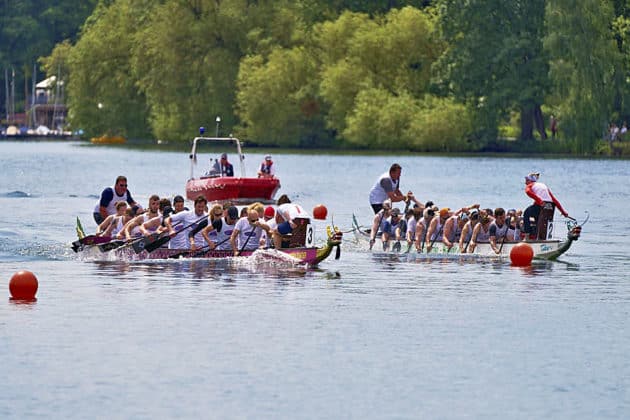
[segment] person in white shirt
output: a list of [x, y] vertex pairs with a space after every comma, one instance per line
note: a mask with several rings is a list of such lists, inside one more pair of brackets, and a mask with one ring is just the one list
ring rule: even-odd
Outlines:
[[234, 256], [239, 256], [240, 252], [244, 250], [256, 250], [259, 246], [262, 233], [264, 231], [269, 235], [271, 231], [268, 225], [260, 221], [258, 211], [251, 209], [249, 209], [246, 217], [240, 218], [234, 227], [230, 240], [232, 248], [234, 252]]
[[195, 243], [201, 244], [204, 240], [201, 231], [192, 237], [188, 237], [187, 233], [192, 230], [207, 217], [207, 201], [205, 197], [199, 195], [194, 202], [194, 210], [183, 211], [170, 216], [164, 221], [171, 237], [169, 244], [169, 249], [194, 249]]

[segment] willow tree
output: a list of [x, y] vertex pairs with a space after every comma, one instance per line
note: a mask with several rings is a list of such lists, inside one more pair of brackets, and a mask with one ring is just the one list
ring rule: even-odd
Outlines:
[[548, 83], [548, 63], [542, 45], [544, 26], [545, 0], [517, 0], [508, 2], [480, 0], [440, 0], [439, 7], [441, 29], [448, 46], [436, 68], [436, 80], [446, 92], [451, 93], [477, 110], [480, 137], [493, 141], [497, 135], [499, 122], [513, 110], [520, 112], [521, 131], [519, 138], [525, 140], [532, 139], [535, 124], [544, 139], [545, 134], [541, 108]]
[[131, 63], [134, 40], [134, 35], [151, 9], [145, 4], [132, 0], [118, 0], [108, 7], [103, 3], [97, 8], [82, 31], [80, 38], [70, 52], [68, 59], [68, 66], [70, 74], [67, 90], [70, 122], [75, 129], [83, 129], [87, 135], [115, 134], [131, 137], [146, 137], [148, 132], [146, 102], [144, 96], [137, 88], [137, 80], [133, 77]]
[[550, 0], [547, 5], [547, 19], [548, 35], [544, 43], [552, 58], [550, 72], [554, 88], [562, 99], [560, 108], [563, 116], [562, 126], [566, 137], [575, 140], [575, 152], [582, 153], [592, 151], [594, 144], [601, 135], [609, 119], [614, 98], [614, 77], [615, 69], [621, 66], [620, 56], [612, 36], [611, 27], [614, 17], [610, 0]]
[[437, 58], [442, 47], [436, 36], [435, 26], [430, 14], [408, 6], [400, 10], [394, 9], [384, 16], [371, 19], [368, 15], [345, 12], [335, 21], [325, 23], [314, 29], [322, 64], [320, 92], [323, 100], [330, 108], [327, 120], [329, 127], [341, 133], [344, 139], [355, 145], [378, 148], [389, 147], [403, 148], [411, 145], [415, 142], [405, 134], [414, 119], [414, 109], [421, 109], [418, 103], [429, 90], [432, 64]]

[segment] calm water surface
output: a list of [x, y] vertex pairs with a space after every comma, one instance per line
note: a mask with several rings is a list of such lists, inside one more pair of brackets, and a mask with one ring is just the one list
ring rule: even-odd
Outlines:
[[[165, 197], [182, 193], [189, 172], [187, 154], [88, 146], [76, 143], [19, 143], [2, 141], [0, 145], [0, 269], [6, 301], [0, 303], [0, 418], [427, 418], [618, 419], [630, 417], [630, 310], [630, 287], [627, 279], [630, 165], [625, 161], [394, 156], [274, 155], [284, 192], [308, 208], [324, 202], [338, 227], [349, 229], [353, 212], [366, 224], [371, 215], [366, 196], [376, 177], [396, 161], [403, 165], [402, 188], [413, 190], [419, 198], [453, 208], [478, 201], [483, 207], [525, 207], [529, 201], [523, 192], [522, 175], [537, 169], [568, 211], [579, 220], [592, 213], [581, 238], [557, 263], [538, 262], [528, 269], [512, 268], [507, 261], [408, 260], [366, 251], [347, 234], [340, 260], [328, 259], [317, 269], [273, 265], [262, 260], [239, 261], [99, 262], [79, 261], [67, 246], [75, 238], [74, 223], [78, 215], [87, 230], [95, 229], [90, 215], [101, 190], [121, 174], [128, 175], [131, 192], [143, 204], [153, 192]], [[38, 301], [32, 305], [9, 302], [8, 280], [19, 269], [32, 270], [39, 278]], [[248, 172], [253, 173], [263, 154], [247, 155]]]

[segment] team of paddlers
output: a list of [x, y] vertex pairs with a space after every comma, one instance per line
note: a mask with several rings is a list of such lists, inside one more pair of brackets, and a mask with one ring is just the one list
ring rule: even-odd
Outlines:
[[173, 249], [195, 251], [201, 249], [233, 250], [235, 255], [244, 250], [254, 250], [260, 247], [269, 247], [282, 248], [291, 246], [304, 245], [305, 235], [304, 227], [310, 222], [310, 215], [298, 204], [294, 203], [284, 194], [277, 201], [277, 207], [265, 206], [261, 203], [253, 203], [240, 211], [229, 203], [209, 205], [204, 196], [197, 197], [191, 210], [184, 207], [184, 199], [180, 196], [174, 197], [173, 203], [168, 199], [153, 195], [149, 198], [147, 209], [143, 209], [132, 197], [127, 187], [127, 178], [119, 175], [113, 187], [106, 188], [102, 193], [94, 211], [94, 219], [98, 224], [96, 236], [118, 241], [132, 242], [142, 238], [153, 238]]
[[[540, 173], [531, 173], [525, 176], [525, 193], [534, 200], [533, 204], [524, 210], [497, 208], [483, 208], [477, 203], [455, 210], [445, 207], [440, 208], [431, 201], [424, 203], [419, 202], [411, 191], [404, 195], [400, 190], [400, 177], [402, 168], [397, 164], [393, 164], [388, 172], [381, 175], [370, 192], [370, 204], [375, 213], [371, 229], [370, 246], [371, 250], [378, 236], [382, 240], [383, 250], [388, 250], [391, 244], [399, 250], [402, 242], [406, 242], [408, 250], [415, 246], [416, 250], [430, 252], [436, 241], [444, 244], [449, 250], [453, 247], [459, 247], [460, 253], [473, 252], [478, 243], [489, 243], [494, 252], [501, 253], [501, 243], [537, 240], [547, 240], [549, 221], [553, 220], [553, 214], [556, 207], [564, 217], [570, 217], [545, 184], [538, 181]], [[392, 206], [392, 202], [406, 202], [405, 211]]]

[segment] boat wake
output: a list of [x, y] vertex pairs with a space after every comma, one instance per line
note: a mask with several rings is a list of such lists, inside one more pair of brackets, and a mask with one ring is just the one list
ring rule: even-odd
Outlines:
[[264, 266], [276, 268], [307, 268], [307, 264], [296, 258], [290, 255], [274, 249], [261, 249], [255, 251], [253, 254], [247, 257], [239, 257], [231, 258], [232, 264], [240, 268], [255, 269]]

